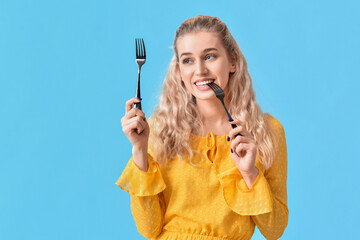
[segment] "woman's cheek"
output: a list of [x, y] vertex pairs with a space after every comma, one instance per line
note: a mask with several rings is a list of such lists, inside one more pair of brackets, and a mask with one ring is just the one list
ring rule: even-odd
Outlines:
[[186, 78], [186, 79], [190, 77], [191, 73], [191, 71], [187, 70], [185, 70], [184, 74], [184, 78]]

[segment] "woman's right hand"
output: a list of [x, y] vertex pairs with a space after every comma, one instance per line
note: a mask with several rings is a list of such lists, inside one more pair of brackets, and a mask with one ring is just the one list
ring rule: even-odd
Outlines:
[[148, 145], [149, 131], [149, 126], [146, 120], [145, 115], [143, 111], [134, 107], [133, 108], [134, 103], [142, 102], [135, 97], [130, 99], [126, 103], [126, 112], [124, 116], [121, 120], [122, 125], [122, 129], [124, 133], [127, 137], [133, 146], [133, 149], [142, 149], [147, 150]]

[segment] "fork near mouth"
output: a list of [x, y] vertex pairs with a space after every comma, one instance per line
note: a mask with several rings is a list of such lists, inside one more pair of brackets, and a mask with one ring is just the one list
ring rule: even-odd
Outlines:
[[[224, 103], [224, 101], [225, 93], [221, 87], [216, 84], [214, 83], [216, 82], [209, 82], [211, 83], [207, 83], [207, 84], [213, 91], [215, 95], [221, 102], [228, 117], [229, 121], [233, 121], [233, 120]], [[235, 124], [231, 124], [231, 126], [233, 129], [237, 127], [237, 125]], [[238, 135], [242, 136], [243, 135], [239, 133], [239, 134], [235, 135], [238, 136]]]
[[[136, 97], [139, 99], [141, 99], [140, 88], [140, 74], [142, 65], [146, 62], [146, 53], [144, 41], [141, 37], [140, 39], [135, 39], [136, 51], [136, 62], [138, 66], [138, 75], [137, 82]], [[141, 103], [134, 103], [135, 107], [141, 110], [142, 110], [142, 108]]]

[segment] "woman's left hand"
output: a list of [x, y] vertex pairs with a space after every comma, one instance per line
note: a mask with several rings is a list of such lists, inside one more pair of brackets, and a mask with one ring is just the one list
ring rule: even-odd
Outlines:
[[[235, 120], [229, 123], [234, 124], [238, 126], [231, 130], [229, 134], [230, 141], [232, 141], [231, 146], [232, 153], [231, 154], [232, 159], [244, 178], [249, 188], [251, 187], [256, 178], [258, 174], [258, 170], [255, 166], [255, 163], [257, 151], [257, 145], [254, 138], [247, 130], [244, 123], [240, 121], [235, 119]], [[238, 135], [236, 134], [241, 134], [242, 136]]]

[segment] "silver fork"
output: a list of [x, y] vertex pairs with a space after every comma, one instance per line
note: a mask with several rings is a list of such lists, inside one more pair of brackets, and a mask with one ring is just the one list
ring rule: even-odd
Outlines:
[[[229, 121], [231, 121], [233, 120], [226, 107], [223, 100], [225, 96], [225, 94], [222, 88], [213, 82], [207, 84], [213, 91], [218, 99], [220, 100], [222, 104], [229, 119]], [[231, 125], [233, 129], [237, 127], [237, 125], [235, 124], [231, 124]], [[239, 136], [243, 136], [241, 134], [237, 134], [236, 136], [241, 135]]]
[[[141, 98], [140, 91], [140, 74], [142, 65], [145, 63], [146, 59], [146, 54], [144, 41], [141, 37], [140, 39], [135, 39], [136, 49], [136, 62], [138, 66], [138, 74], [137, 83], [136, 96], [137, 98]], [[135, 107], [141, 110], [142, 108], [141, 103], [135, 103]]]

